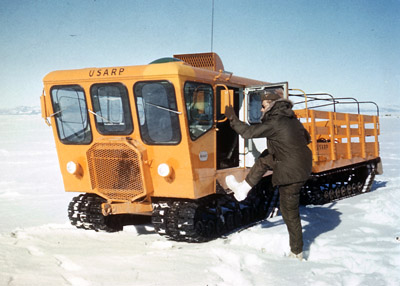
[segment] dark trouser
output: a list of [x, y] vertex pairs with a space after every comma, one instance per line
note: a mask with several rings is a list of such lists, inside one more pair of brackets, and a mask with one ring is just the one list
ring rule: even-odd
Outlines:
[[245, 180], [252, 187], [253, 187], [260, 181], [263, 176], [268, 170], [272, 170], [273, 168], [274, 163], [272, 155], [268, 154], [268, 150], [265, 150], [259, 157], [251, 168]]
[[[289, 240], [292, 253], [298, 254], [301, 252], [303, 247], [302, 230], [301, 222], [299, 212], [299, 206], [300, 190], [305, 182], [300, 182], [291, 184], [279, 186], [280, 200], [280, 209], [284, 221], [287, 226], [289, 234]], [[274, 162], [273, 158], [266, 149], [255, 162], [255, 163], [246, 177], [246, 182], [252, 187], [256, 185], [262, 178], [266, 171], [273, 170]]]
[[300, 217], [299, 212], [299, 206], [300, 190], [304, 183], [305, 182], [301, 182], [292, 184], [279, 186], [280, 200], [280, 210], [284, 221], [287, 227], [289, 234], [289, 241], [291, 250], [294, 254], [298, 254], [302, 252], [303, 244], [302, 233], [302, 229]]

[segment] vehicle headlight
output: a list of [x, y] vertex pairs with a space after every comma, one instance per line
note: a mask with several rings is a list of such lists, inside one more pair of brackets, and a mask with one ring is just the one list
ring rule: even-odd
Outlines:
[[67, 172], [71, 174], [76, 174], [78, 169], [78, 164], [72, 161], [69, 161], [66, 166]]
[[159, 165], [157, 169], [158, 173], [161, 177], [166, 177], [170, 175], [171, 171], [171, 169], [169, 165], [165, 163], [163, 163]]

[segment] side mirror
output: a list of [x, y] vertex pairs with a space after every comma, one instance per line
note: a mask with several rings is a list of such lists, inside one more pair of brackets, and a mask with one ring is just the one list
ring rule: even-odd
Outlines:
[[47, 118], [48, 116], [48, 114], [45, 100], [44, 89], [43, 92], [41, 96], [40, 95], [41, 110], [42, 118]]
[[46, 124], [49, 126], [51, 126], [51, 125], [47, 117], [49, 117], [47, 108], [46, 103], [46, 101], [44, 89], [43, 88], [42, 95], [40, 96], [41, 110], [42, 118], [44, 119]]

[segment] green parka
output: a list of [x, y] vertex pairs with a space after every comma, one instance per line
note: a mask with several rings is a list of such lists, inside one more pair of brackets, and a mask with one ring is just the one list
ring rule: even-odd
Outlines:
[[272, 183], [275, 185], [285, 185], [305, 181], [309, 178], [312, 167], [312, 152], [307, 146], [310, 142], [310, 135], [300, 122], [296, 117], [292, 109], [293, 105], [291, 101], [285, 99], [281, 99], [273, 102], [271, 107], [264, 115], [260, 124], [250, 125], [240, 121], [237, 117], [232, 118], [230, 123], [232, 128], [245, 139], [258, 138], [266, 137], [269, 156], [273, 157], [273, 167]]

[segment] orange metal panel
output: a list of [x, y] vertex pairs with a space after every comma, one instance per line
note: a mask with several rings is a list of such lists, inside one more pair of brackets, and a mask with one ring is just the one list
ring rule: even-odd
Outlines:
[[309, 113], [311, 117], [311, 130], [310, 134], [311, 138], [311, 143], [313, 154], [313, 159], [314, 161], [318, 161], [318, 154], [319, 156], [317, 145], [317, 136], [315, 122], [315, 112], [314, 110], [310, 110]]
[[357, 128], [348, 128], [350, 132], [350, 136], [353, 137], [359, 137], [360, 135], [359, 129]]
[[316, 134], [318, 134], [317, 136], [318, 138], [325, 137], [322, 135], [330, 135], [330, 132], [329, 127], [316, 127], [315, 130]]
[[376, 130], [374, 129], [365, 129], [365, 136], [375, 136]]
[[376, 118], [376, 116], [367, 115], [363, 115], [364, 121], [366, 123], [374, 123], [374, 118]]
[[325, 111], [313, 110], [312, 110], [314, 114], [314, 117], [320, 119], [329, 119], [329, 113]]
[[347, 130], [347, 128], [337, 127], [336, 128], [336, 134], [338, 138], [344, 138], [348, 137]]
[[317, 121], [316, 120], [315, 125], [320, 127], [324, 127], [328, 126], [329, 122], [328, 120], [324, 120], [322, 121]]
[[331, 160], [335, 160], [337, 159], [336, 152], [335, 139], [336, 141], [336, 131], [334, 123], [334, 114], [333, 112], [329, 112], [329, 123], [330, 141], [330, 146], [331, 156]]
[[344, 121], [344, 123], [346, 119], [345, 116], [347, 114], [342, 113], [335, 113], [336, 121], [337, 122]]
[[352, 122], [357, 123], [358, 121], [358, 115], [356, 114], [346, 113], [345, 116], [348, 116], [351, 123], [354, 123]]

